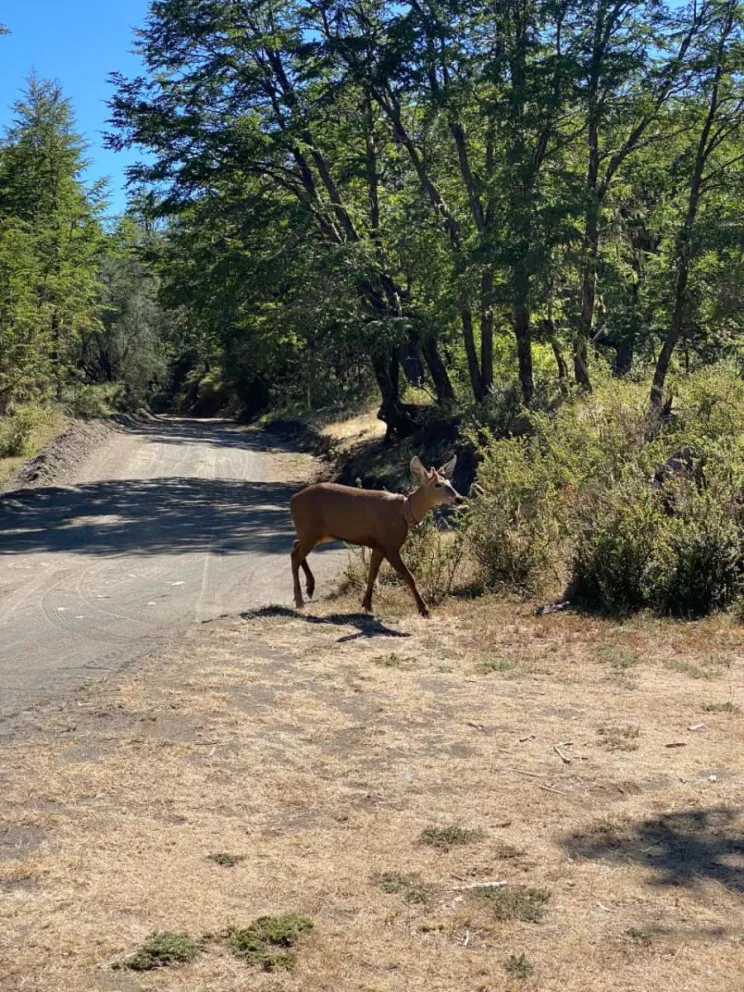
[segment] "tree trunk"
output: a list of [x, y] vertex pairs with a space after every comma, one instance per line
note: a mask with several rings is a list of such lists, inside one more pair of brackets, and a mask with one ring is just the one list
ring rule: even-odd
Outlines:
[[568, 374], [568, 367], [559, 345], [555, 338], [551, 337], [550, 342], [558, 370], [558, 376], [561, 389], [564, 389], [567, 384]]
[[461, 309], [460, 314], [472, 391], [476, 402], [482, 402], [485, 395], [481, 373], [479, 366], [475, 343], [472, 316], [468, 300], [464, 297], [461, 301]]
[[675, 286], [675, 303], [671, 321], [661, 350], [656, 363], [654, 373], [650, 398], [651, 409], [656, 413], [660, 413], [663, 403], [663, 395], [665, 383], [672, 355], [682, 331], [687, 301], [687, 287], [689, 275], [689, 253], [683, 250], [679, 255], [677, 265], [677, 274]]
[[529, 302], [529, 275], [524, 263], [520, 263], [515, 274], [514, 287], [515, 291], [514, 304], [514, 331], [517, 343], [519, 375], [523, 401], [526, 406], [530, 406], [534, 395], [534, 389]]
[[591, 338], [595, 305], [599, 233], [599, 203], [597, 186], [599, 162], [598, 131], [596, 119], [590, 121], [588, 134], [589, 150], [589, 161], [587, 173], [587, 188], [588, 202], [585, 218], [585, 231], [584, 240], [585, 254], [581, 282], [581, 294], [579, 324], [574, 353], [574, 370], [577, 384], [585, 390], [590, 392], [591, 386], [588, 365], [588, 352], [587, 343]]
[[481, 285], [481, 385], [484, 396], [488, 394], [493, 388], [493, 343], [494, 315], [492, 303], [492, 297], [494, 277], [493, 268], [487, 267], [482, 274]]
[[386, 441], [408, 436], [416, 430], [416, 424], [412, 416], [400, 399], [399, 382], [399, 360], [396, 348], [372, 356], [372, 363], [382, 401], [378, 416], [387, 426]]
[[51, 323], [51, 341], [52, 345], [50, 355], [55, 385], [55, 395], [58, 402], [62, 402], [63, 382], [63, 378], [61, 362], [61, 336], [59, 315], [56, 309], [52, 312]]
[[446, 367], [441, 357], [435, 336], [429, 335], [419, 342], [420, 348], [433, 382], [438, 403], [442, 405], [454, 400], [454, 393]]

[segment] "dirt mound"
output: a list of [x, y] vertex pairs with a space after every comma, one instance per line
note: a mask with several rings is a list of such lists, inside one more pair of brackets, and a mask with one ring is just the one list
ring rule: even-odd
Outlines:
[[74, 421], [64, 433], [37, 455], [27, 461], [13, 478], [0, 486], [0, 493], [6, 493], [21, 489], [34, 489], [53, 484], [63, 484], [72, 477], [83, 461], [93, 453], [96, 448], [107, 441], [117, 428], [113, 422], [97, 420], [88, 422]]

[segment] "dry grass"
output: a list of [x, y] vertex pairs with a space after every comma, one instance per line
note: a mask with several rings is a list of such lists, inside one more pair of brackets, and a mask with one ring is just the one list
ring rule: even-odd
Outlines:
[[[55, 409], [40, 410], [28, 442], [28, 450], [22, 455], [10, 457], [0, 457], [0, 484], [9, 482], [21, 468], [28, 459], [50, 444], [65, 431], [69, 423], [68, 419]], [[0, 417], [0, 435], [2, 435], [4, 426], [3, 418]]]
[[[413, 615], [405, 592], [384, 587], [378, 620], [364, 620], [351, 600], [335, 600], [301, 616], [283, 609], [204, 625], [186, 641], [150, 657], [135, 673], [94, 686], [67, 706], [31, 715], [14, 740], [3, 743], [0, 807], [0, 988], [74, 992], [176, 992], [460, 992], [559, 989], [563, 992], [734, 992], [744, 973], [744, 822], [742, 818], [744, 727], [735, 708], [701, 708], [705, 699], [743, 703], [742, 631], [726, 617], [688, 625], [640, 617], [622, 625], [564, 613], [537, 618], [528, 606], [488, 600], [454, 601], [427, 622]], [[261, 917], [288, 918], [315, 923], [302, 937], [293, 971], [263, 971], [234, 956], [228, 939], [207, 940], [192, 961], [146, 973], [146, 983], [110, 966], [143, 945], [150, 934], [250, 934]], [[478, 842], [439, 848], [418, 842], [424, 833], [451, 825], [483, 835]], [[239, 852], [246, 857], [228, 870], [208, 858], [211, 852]], [[634, 751], [609, 746], [597, 728], [619, 728], [618, 741], [638, 744]], [[510, 669], [477, 674], [490, 658], [508, 661]]]
[[367, 409], [352, 417], [346, 417], [340, 420], [325, 424], [321, 430], [321, 434], [330, 439], [335, 446], [343, 448], [349, 448], [361, 443], [379, 439], [384, 436], [386, 429], [384, 422], [377, 417], [378, 405], [371, 405]]

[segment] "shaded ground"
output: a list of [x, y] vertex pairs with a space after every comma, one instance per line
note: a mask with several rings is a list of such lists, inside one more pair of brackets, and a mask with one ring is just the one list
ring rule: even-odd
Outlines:
[[[355, 599], [332, 600], [301, 615], [288, 608], [260, 608], [195, 627], [188, 640], [162, 647], [137, 670], [91, 687], [59, 711], [25, 719], [17, 744], [0, 748], [0, 988], [74, 992], [244, 992], [502, 992], [523, 988], [532, 992], [734, 992], [744, 973], [744, 725], [743, 632], [726, 618], [686, 625], [641, 618], [622, 625], [565, 614], [537, 618], [529, 607], [486, 600], [454, 603], [427, 622], [413, 615], [407, 595], [383, 586], [376, 619], [360, 616]], [[157, 930], [185, 931], [197, 937], [286, 912], [313, 918], [292, 973], [253, 970], [212, 940], [193, 962], [140, 976], [112, 970], [111, 965]], [[209, 858], [216, 853], [234, 856], [229, 868]]]
[[[315, 472], [313, 459], [276, 446], [277, 438], [224, 421], [159, 419], [105, 432], [66, 485], [36, 483], [35, 488], [7, 493], [0, 501], [0, 729], [3, 719], [79, 685], [86, 677], [125, 666], [175, 629], [225, 613], [292, 599], [289, 560], [293, 531], [287, 505], [296, 487]], [[321, 582], [336, 572], [343, 558], [331, 549], [315, 556]]]

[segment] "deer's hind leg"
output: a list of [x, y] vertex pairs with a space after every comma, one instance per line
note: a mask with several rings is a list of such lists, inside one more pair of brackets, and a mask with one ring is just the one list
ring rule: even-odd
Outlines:
[[306, 559], [302, 559], [301, 566], [305, 574], [306, 580], [306, 591], [308, 598], [312, 599], [315, 588], [315, 578], [308, 564]]
[[298, 539], [294, 542], [291, 557], [295, 604], [300, 609], [304, 604], [299, 577], [299, 570], [301, 566], [306, 576], [306, 586], [309, 598], [313, 594], [315, 586], [315, 579], [305, 559], [317, 542]]
[[372, 612], [372, 598], [374, 585], [383, 557], [383, 553], [376, 549], [372, 551], [366, 591], [362, 604], [362, 609], [367, 612]]

